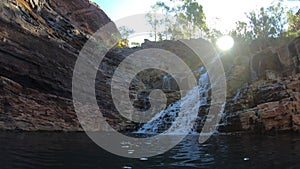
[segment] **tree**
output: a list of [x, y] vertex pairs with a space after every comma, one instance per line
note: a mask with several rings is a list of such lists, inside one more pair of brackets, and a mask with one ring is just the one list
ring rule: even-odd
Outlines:
[[119, 31], [121, 35], [121, 39], [118, 43], [118, 47], [129, 47], [129, 36], [134, 33], [134, 30], [128, 28], [124, 26], [120, 26], [122, 27], [119, 27]]
[[295, 37], [300, 36], [300, 8], [299, 10], [295, 15], [292, 10], [288, 11], [288, 32], [287, 36]]
[[[274, 5], [275, 0], [272, 5], [266, 8], [262, 7], [258, 10], [254, 10], [246, 14], [247, 20], [245, 23], [240, 21], [236, 23], [236, 28], [229, 33], [240, 43], [242, 43], [255, 44], [253, 43], [259, 44], [261, 50], [269, 46], [278, 45], [285, 43], [294, 28], [293, 23], [297, 23], [297, 18], [295, 15], [291, 15], [291, 9], [288, 13], [288, 9], [282, 5], [282, 1], [280, 1]], [[286, 28], [289, 22], [289, 29]]]
[[[206, 22], [206, 18], [203, 9], [202, 5], [198, 4], [197, 0], [169, 0], [174, 3], [170, 7], [163, 2], [157, 2], [152, 8], [151, 12], [146, 16], [148, 23], [152, 26], [155, 42], [158, 38], [163, 39], [167, 39], [190, 38], [196, 38], [203, 37], [203, 34], [208, 34], [209, 32]], [[165, 13], [165, 18], [158, 18], [156, 14], [160, 9], [164, 15]], [[173, 19], [168, 18], [168, 16], [172, 16]]]
[[212, 43], [215, 43], [219, 37], [223, 36], [223, 33], [220, 31], [216, 29], [211, 29], [208, 34], [208, 37]]
[[136, 47], [140, 47], [142, 45], [138, 42], [131, 42], [131, 46], [132, 45]]
[[266, 40], [270, 38], [276, 38], [282, 35], [284, 26], [286, 23], [285, 10], [282, 6], [280, 2], [275, 6], [271, 6], [267, 8], [261, 7], [259, 11], [251, 11], [248, 15], [247, 13], [247, 17], [249, 20], [249, 25], [255, 39], [261, 39]]
[[159, 28], [161, 24], [161, 20], [158, 17], [158, 11], [160, 8], [159, 6], [155, 4], [156, 5], [151, 6], [151, 11], [146, 14], [146, 19], [147, 21], [151, 26], [153, 30], [153, 33], [150, 34], [150, 36], [154, 36], [154, 40], [157, 41], [158, 37]]
[[122, 27], [119, 27], [119, 31], [121, 35], [122, 39], [127, 39], [128, 41], [129, 36], [135, 32], [135, 31], [124, 26], [120, 26]]
[[237, 41], [242, 42], [240, 41], [248, 42], [252, 41], [254, 38], [254, 36], [252, 32], [249, 28], [248, 24], [246, 22], [238, 21], [237, 23], [236, 21], [236, 25], [235, 29], [230, 32], [230, 35]]
[[198, 3], [196, 0], [183, 0], [184, 2], [184, 3], [181, 9], [182, 11], [182, 13], [180, 15], [181, 19], [185, 20], [187, 24], [187, 26], [185, 30], [187, 33], [189, 38], [192, 38], [194, 34], [195, 34], [197, 30], [195, 29], [197, 28], [199, 32], [198, 33], [202, 31], [206, 33], [208, 33], [208, 28], [206, 24], [206, 18], [203, 10], [203, 6], [199, 4]]

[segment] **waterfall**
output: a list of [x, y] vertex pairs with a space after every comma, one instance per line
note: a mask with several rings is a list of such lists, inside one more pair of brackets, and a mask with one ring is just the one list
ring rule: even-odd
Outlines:
[[165, 75], [163, 77], [163, 83], [162, 88], [167, 90], [171, 90], [171, 85], [170, 80], [172, 77], [173, 76]]
[[254, 62], [253, 64], [254, 60], [254, 56], [251, 56], [250, 62], [250, 66], [251, 78], [253, 81], [258, 80], [258, 76], [257, 73], [254, 68]]
[[[198, 112], [201, 106], [207, 105], [209, 96], [208, 91], [210, 86], [209, 81], [208, 73], [206, 72], [200, 76], [199, 82], [199, 86], [194, 87], [192, 90], [188, 91], [186, 95], [182, 97], [182, 99], [170, 105], [164, 110], [159, 113], [154, 117], [149, 122], [145, 124], [139, 129], [137, 133], [150, 134], [155, 134], [160, 133], [168, 129], [170, 134], [179, 134], [186, 133], [191, 131], [195, 131], [195, 129], [191, 128], [191, 124], [194, 124], [199, 114], [189, 113], [191, 110], [195, 110]], [[201, 99], [199, 101], [199, 95]], [[175, 118], [176, 120], [177, 123], [175, 123]]]
[[233, 100], [235, 104], [236, 102], [237, 104], [238, 99], [239, 100], [241, 94], [241, 90], [240, 87], [237, 91], [236, 95], [235, 95]]

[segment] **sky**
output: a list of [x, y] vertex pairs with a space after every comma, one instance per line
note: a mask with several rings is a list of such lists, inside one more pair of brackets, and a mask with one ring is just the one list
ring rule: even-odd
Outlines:
[[[210, 27], [216, 28], [220, 30], [224, 33], [229, 32], [235, 26], [235, 22], [240, 20], [242, 21], [246, 19], [245, 13], [258, 8], [262, 6], [270, 6], [273, 0], [197, 0], [203, 7], [206, 17], [209, 28]], [[92, 0], [97, 3], [112, 20], [117, 23], [118, 26], [123, 26], [117, 22], [127, 17], [138, 14], [144, 14], [150, 11], [152, 5], [154, 5], [158, 0]], [[300, 8], [300, 0], [284, 0], [285, 4], [289, 7], [296, 7]], [[159, 0], [164, 2], [169, 2], [169, 0]]]

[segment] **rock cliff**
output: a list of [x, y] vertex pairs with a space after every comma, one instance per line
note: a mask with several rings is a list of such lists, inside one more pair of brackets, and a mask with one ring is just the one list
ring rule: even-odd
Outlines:
[[[39, 130], [49, 130], [80, 131], [82, 130], [76, 116], [72, 101], [72, 76], [75, 63], [81, 49], [87, 40], [101, 27], [111, 22], [107, 15], [95, 4], [87, 0], [74, 0], [70, 1], [56, 0], [5, 0], [0, 5], [0, 79], [1, 83], [0, 88], [1, 93], [0, 98], [0, 111], [1, 115], [0, 122], [0, 129], [14, 130], [14, 129], [34, 131]], [[96, 79], [96, 93], [99, 106], [107, 118], [106, 120], [115, 128], [119, 130], [124, 130], [132, 124], [120, 116], [113, 104], [110, 92], [110, 80], [118, 64], [126, 57], [136, 51], [146, 48], [163, 48], [173, 51], [182, 56], [188, 55], [194, 55], [186, 47], [174, 48], [180, 42], [174, 42], [170, 41], [162, 44], [146, 44], [142, 48], [128, 49], [114, 49], [108, 52], [100, 67], [103, 68], [99, 72]], [[140, 74], [148, 88], [164, 88], [162, 78], [166, 74], [163, 72], [154, 72], [152, 77], [149, 73]], [[133, 91], [132, 98], [134, 106], [143, 110], [145, 103], [140, 100], [147, 96], [147, 91], [139, 93]], [[168, 94], [168, 105], [179, 99], [180, 95], [176, 87], [169, 87], [174, 85], [165, 86], [165, 90]], [[133, 90], [137, 91], [140, 80], [132, 83]], [[200, 65], [194, 65], [195, 68]], [[154, 83], [147, 83], [153, 81], [154, 79]]]
[[[19, 130], [36, 131], [40, 130], [55, 131], [83, 131], [74, 110], [72, 99], [72, 76], [75, 63], [81, 49], [87, 40], [101, 27], [111, 22], [107, 15], [95, 4], [87, 0], [3, 0], [0, 5], [0, 129], [9, 130]], [[287, 45], [274, 49], [270, 48], [249, 56], [239, 56], [234, 61], [222, 58], [226, 69], [229, 95], [227, 99], [224, 116], [219, 127], [221, 132], [244, 131], [285, 131], [289, 130], [300, 131], [300, 36]], [[139, 50], [150, 48], [158, 48], [168, 50], [180, 56], [193, 70], [197, 70], [202, 65], [193, 52], [178, 41], [165, 41], [160, 43], [148, 42], [144, 43], [141, 48], [125, 49], [114, 49], [108, 52], [102, 64], [96, 79], [96, 93], [99, 107], [103, 111], [107, 121], [115, 128], [119, 130], [133, 129], [136, 125], [121, 117], [118, 113], [112, 102], [109, 82], [117, 65], [129, 55]], [[165, 72], [148, 71], [140, 73], [132, 83], [130, 96], [134, 105], [141, 109], [145, 108], [145, 102], [141, 101], [148, 95], [147, 91], [139, 92], [142, 82], [150, 89], [162, 88], [167, 93], [168, 105], [174, 102], [180, 98], [178, 87], [173, 79], [168, 77]], [[203, 40], [194, 41], [204, 49], [209, 43]], [[200, 114], [204, 116], [209, 106], [200, 108]], [[194, 76], [199, 77], [196, 71]]]
[[252, 84], [239, 89], [235, 97], [230, 99], [227, 101], [226, 114], [218, 130], [225, 132], [240, 131], [256, 131], [260, 132], [269, 131], [300, 131], [300, 125], [299, 117], [300, 113], [299, 109], [300, 107], [300, 77], [298, 73], [297, 75], [287, 77], [278, 81], [264, 81], [259, 84]]
[[81, 48], [91, 34], [102, 26], [110, 22], [110, 20], [101, 9], [88, 1], [82, 0], [69, 1], [45, 0], [4, 0], [0, 5], [0, 15], [1, 25], [0, 29], [1, 45], [1, 56], [0, 61], [1, 65], [0, 69], [1, 75], [11, 79], [25, 86], [43, 91], [44, 92], [71, 98], [71, 86], [72, 70], [78, 54]]
[[[227, 100], [224, 117], [220, 125], [219, 130], [223, 132], [242, 131], [254, 131], [258, 132], [275, 131], [300, 131], [299, 121], [300, 107], [300, 102], [299, 98], [300, 94], [300, 76], [299, 72], [300, 50], [300, 36], [287, 44], [280, 47], [271, 49], [269, 48], [258, 53], [249, 58], [247, 63], [242, 64], [239, 61], [233, 65], [232, 72], [229, 76], [229, 85], [235, 89]], [[247, 65], [247, 69], [243, 66], [243, 69], [240, 68], [241, 65]], [[241, 77], [246, 78], [241, 81]]]
[[56, 130], [75, 131], [82, 130], [75, 114], [71, 97], [72, 77], [74, 65], [80, 50], [89, 37], [102, 26], [111, 22], [107, 15], [96, 5], [86, 0], [74, 0], [70, 1], [56, 0], [3, 0], [0, 4], [0, 102], [0, 129], [41, 130]]

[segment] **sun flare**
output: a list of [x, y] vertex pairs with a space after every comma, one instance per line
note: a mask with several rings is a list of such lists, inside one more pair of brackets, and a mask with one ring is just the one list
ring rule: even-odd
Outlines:
[[224, 51], [231, 49], [234, 45], [234, 41], [232, 37], [230, 36], [223, 36], [219, 38], [216, 43], [219, 49], [223, 50]]

